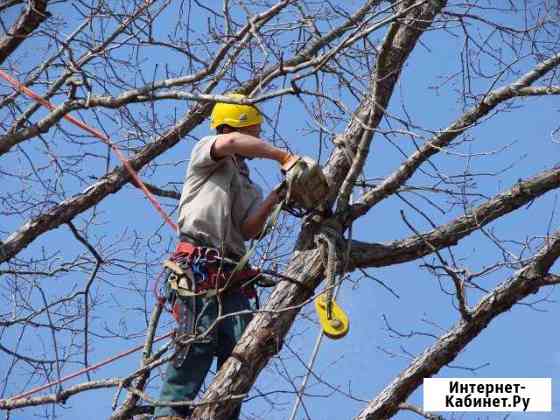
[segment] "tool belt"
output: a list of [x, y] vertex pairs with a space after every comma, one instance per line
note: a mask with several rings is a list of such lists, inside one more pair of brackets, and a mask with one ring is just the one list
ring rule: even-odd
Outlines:
[[254, 285], [255, 280], [261, 275], [258, 269], [245, 267], [236, 270], [236, 262], [224, 259], [218, 250], [214, 248], [196, 246], [187, 242], [180, 242], [177, 246], [175, 253], [169, 259], [164, 262], [164, 266], [169, 270], [168, 287], [180, 297], [198, 296], [205, 297], [210, 297], [220, 293], [236, 290], [240, 291], [249, 298], [256, 298], [256, 291]]
[[[192, 341], [188, 344], [180, 342], [196, 337], [196, 323], [199, 315], [196, 309], [196, 297], [210, 298], [220, 293], [227, 293], [233, 291], [239, 291], [249, 298], [256, 298], [255, 282], [261, 273], [258, 269], [247, 267], [238, 268], [236, 262], [223, 258], [218, 250], [214, 248], [196, 246], [190, 243], [182, 241], [177, 246], [176, 250], [164, 264], [167, 271], [167, 298], [172, 308], [172, 313], [178, 324], [175, 333], [176, 354], [173, 364], [177, 369], [182, 365], [190, 349]], [[198, 343], [205, 340], [197, 340]]]
[[173, 315], [178, 322], [179, 320], [176, 297], [182, 298], [195, 297], [211, 297], [221, 293], [226, 293], [232, 291], [239, 291], [248, 298], [256, 298], [255, 282], [260, 275], [260, 270], [253, 268], [246, 268], [236, 269], [236, 262], [222, 258], [218, 250], [214, 248], [196, 246], [187, 242], [179, 242], [176, 250], [169, 259], [163, 263], [167, 271], [167, 277], [168, 299], [173, 307]]

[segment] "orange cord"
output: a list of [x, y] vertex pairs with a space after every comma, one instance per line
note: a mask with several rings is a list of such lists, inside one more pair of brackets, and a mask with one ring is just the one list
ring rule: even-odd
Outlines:
[[[64, 115], [63, 118], [101, 140], [111, 148], [117, 156], [131, 176], [136, 186], [140, 188], [167, 224], [177, 233], [178, 226], [171, 220], [169, 216], [163, 209], [157, 200], [144, 184], [122, 152], [110, 141], [109, 137], [100, 131], [90, 127], [83, 122], [69, 115]], [[32, 389], [14, 397], [9, 398], [9, 400], [20, 399], [49, 388], [54, 385], [58, 385], [83, 374], [101, 367], [143, 348], [143, 344], [123, 352], [96, 364], [68, 375], [60, 379]], [[50, 110], [54, 110], [55, 106], [47, 100], [38, 95], [33, 91], [0, 69], [0, 77], [7, 81], [16, 89]], [[174, 333], [170, 332], [162, 336], [155, 338], [153, 342], [157, 342], [170, 336]], [[157, 296], [159, 305], [163, 304], [160, 296]]]
[[[152, 193], [150, 192], [132, 167], [130, 163], [119, 149], [111, 142], [110, 138], [100, 131], [88, 126], [83, 122], [69, 115], [64, 115], [63, 118], [101, 140], [111, 148], [122, 163], [132, 178], [136, 186], [140, 188], [167, 224], [177, 233], [178, 226], [173, 222], [167, 213], [163, 209]], [[17, 80], [13, 78], [5, 72], [0, 69], [0, 77], [7, 81], [16, 89], [50, 110], [54, 110], [55, 106], [47, 100], [43, 98]]]
[[[27, 397], [33, 394], [49, 388], [54, 385], [58, 385], [64, 382], [91, 371], [104, 366], [139, 350], [145, 346], [143, 344], [116, 355], [96, 364], [80, 370], [66, 376], [60, 379], [32, 389], [21, 394], [8, 398], [8, 400], [15, 400]], [[156, 337], [153, 341], [153, 343], [160, 341], [171, 336], [174, 332], [170, 332], [162, 336]]]

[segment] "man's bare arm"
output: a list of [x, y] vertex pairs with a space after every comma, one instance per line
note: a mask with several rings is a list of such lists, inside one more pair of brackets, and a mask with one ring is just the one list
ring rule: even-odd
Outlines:
[[283, 194], [273, 190], [253, 213], [246, 219], [241, 227], [241, 232], [245, 240], [254, 239], [259, 236], [263, 229], [267, 219], [273, 210], [276, 204], [277, 204], [283, 199]]
[[277, 148], [258, 138], [250, 135], [238, 132], [231, 132], [233, 133], [222, 134], [217, 137], [213, 147], [213, 157], [217, 159], [236, 154], [241, 156], [262, 158], [274, 160], [280, 163], [281, 165], [288, 161], [291, 156], [289, 153]]

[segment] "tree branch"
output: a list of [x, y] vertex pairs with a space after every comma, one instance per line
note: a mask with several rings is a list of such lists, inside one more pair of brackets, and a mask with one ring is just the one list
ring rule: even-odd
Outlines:
[[[439, 2], [437, 8], [430, 1], [422, 1], [414, 4], [403, 10], [408, 13], [402, 19], [395, 22], [391, 25], [383, 43], [371, 84], [371, 95], [366, 96], [361, 106], [362, 110], [357, 115], [358, 130], [352, 137], [352, 152], [354, 156], [349, 170], [342, 183], [337, 205], [337, 211], [345, 212], [356, 179], [363, 168], [369, 152], [369, 146], [372, 140], [374, 132], [381, 120], [389, 103], [395, 85], [398, 80], [404, 64], [424, 31], [432, 24], [434, 17], [445, 7], [446, 2]], [[407, 1], [402, 7], [408, 6]]]
[[357, 268], [378, 267], [415, 260], [431, 253], [436, 249], [440, 249], [457, 244], [459, 240], [482, 227], [530, 202], [549, 191], [560, 187], [560, 167], [555, 169], [543, 172], [528, 180], [520, 182], [507, 191], [497, 195], [491, 199], [458, 218], [427, 233], [387, 244], [370, 244], [353, 240], [351, 259], [349, 270]]
[[19, 4], [23, 2], [25, 0], [3, 0], [1, 1], [0, 2], [0, 12], [13, 6]]
[[[42, 234], [72, 220], [75, 216], [92, 207], [109, 195], [119, 191], [131, 178], [125, 168], [121, 165], [79, 194], [62, 202], [39, 216], [27, 222], [4, 241], [3, 250], [0, 254], [0, 263], [7, 261], [27, 246], [36, 238]], [[129, 160], [130, 165], [137, 171], [173, 146], [186, 134], [203, 121], [210, 112], [211, 108], [210, 104], [199, 104], [190, 110], [187, 114], [175, 127], [164, 134], [154, 142], [149, 144]]]
[[24, 407], [35, 406], [53, 403], [62, 403], [72, 396], [88, 390], [115, 387], [120, 383], [119, 379], [109, 379], [105, 380], [99, 380], [82, 383], [68, 388], [57, 393], [39, 397], [29, 398], [12, 399], [4, 400], [0, 399], [0, 409], [5, 410], [11, 410]]
[[[9, 55], [13, 53], [40, 24], [47, 19], [50, 15], [47, 11], [47, 6], [48, 0], [31, 0], [28, 4], [26, 9], [10, 29], [7, 35], [0, 40], [0, 65], [4, 62]], [[5, 4], [0, 5], [0, 10], [5, 7], [8, 7], [14, 4], [14, 2], [8, 2]]]
[[[41, 234], [53, 229], [70, 220], [78, 214], [92, 207], [108, 195], [117, 192], [130, 178], [123, 167], [119, 166], [83, 192], [59, 204], [35, 219], [29, 221], [5, 240], [4, 245], [0, 251], [0, 263], [9, 260]], [[175, 145], [181, 138], [204, 120], [210, 113], [212, 106], [212, 102], [202, 102], [196, 104], [183, 119], [172, 129], [163, 135], [153, 143], [146, 146], [130, 160], [130, 164], [137, 171], [161, 154]], [[315, 54], [329, 42], [345, 33], [354, 23], [354, 19], [350, 19], [315, 42], [291, 60], [292, 64], [302, 63], [310, 58], [309, 54]], [[23, 130], [34, 130], [38, 133], [47, 129], [59, 120], [73, 106], [80, 106], [74, 101], [69, 101], [57, 108], [44, 119], [54, 118], [40, 127], [34, 126]], [[266, 85], [259, 76], [247, 82], [241, 87], [241, 91], [250, 92], [258, 86], [262, 89]], [[273, 17], [274, 13], [268, 11], [255, 17], [260, 24]], [[292, 0], [284, 0], [272, 8], [276, 14], [284, 7], [290, 4]], [[14, 142], [0, 143], [0, 153], [3, 147], [10, 147], [28, 136], [22, 134], [21, 138]], [[366, 9], [360, 10], [360, 14], [365, 14], [370, 8], [377, 4], [380, 0], [370, 0]], [[273, 80], [265, 76], [269, 73], [274, 74], [274, 67], [263, 77], [269, 81]], [[286, 72], [285, 67], [279, 75]], [[176, 79], [174, 83], [179, 83], [180, 79]]]
[[440, 369], [455, 359], [459, 352], [464, 348], [499, 315], [509, 310], [514, 305], [531, 294], [537, 293], [541, 287], [548, 285], [547, 278], [547, 271], [560, 255], [560, 230], [552, 235], [531, 262], [527, 264], [510, 279], [501, 284], [483, 298], [477, 306], [473, 309], [470, 321], [460, 320], [450, 331], [439, 338], [437, 342], [419, 356], [415, 358], [405, 370], [373, 400], [367, 406], [356, 418], [362, 420], [380, 420], [392, 417], [415, 389], [422, 384], [423, 379], [437, 374]]
[[349, 214], [344, 216], [346, 223], [356, 219], [367, 212], [372, 207], [398, 190], [406, 181], [412, 177], [419, 166], [448, 145], [461, 134], [474, 125], [484, 116], [501, 103], [518, 96], [554, 94], [560, 93], [559, 89], [553, 87], [531, 88], [526, 86], [542, 77], [560, 64], [560, 53], [539, 64], [533, 69], [511, 84], [491, 92], [475, 107], [468, 111], [447, 128], [432, 138], [422, 147], [405, 161], [394, 173], [389, 176], [380, 184], [368, 192], [355, 204], [350, 209]]

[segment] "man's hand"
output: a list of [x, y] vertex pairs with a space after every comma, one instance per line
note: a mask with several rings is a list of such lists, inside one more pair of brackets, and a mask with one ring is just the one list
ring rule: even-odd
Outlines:
[[278, 163], [280, 163], [282, 172], [285, 173], [289, 172], [294, 166], [301, 158], [300, 156], [290, 154], [286, 153], [286, 156]]
[[323, 205], [328, 194], [328, 185], [321, 168], [316, 161], [308, 157], [299, 157], [290, 167], [286, 173], [287, 195], [288, 205], [293, 207], [302, 208], [308, 210], [317, 209]]

